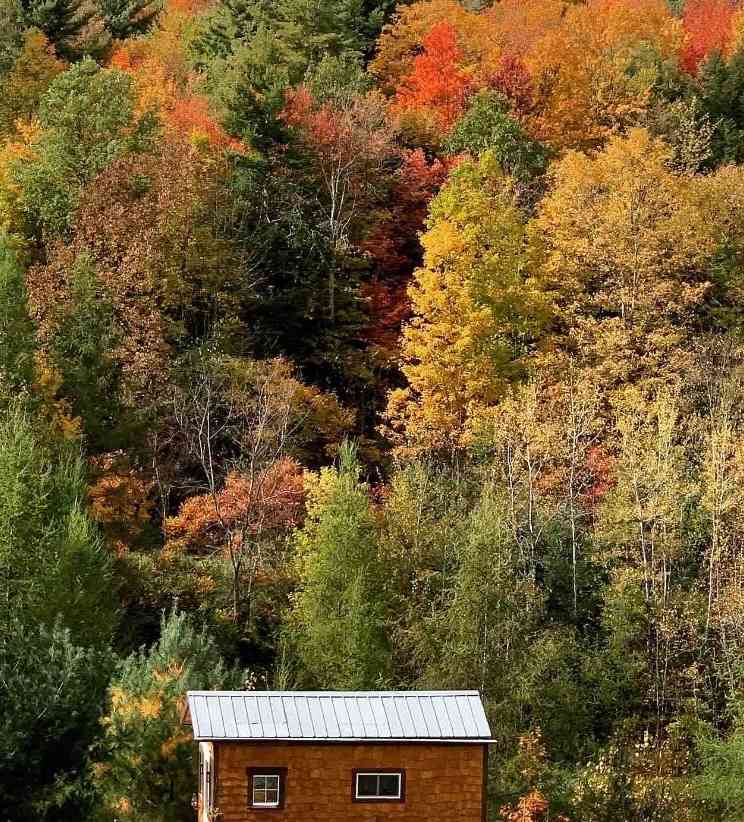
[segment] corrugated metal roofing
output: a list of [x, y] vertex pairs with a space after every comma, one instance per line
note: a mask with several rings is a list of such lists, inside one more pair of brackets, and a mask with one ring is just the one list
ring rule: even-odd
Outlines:
[[332, 692], [189, 691], [187, 697], [195, 740], [251, 740], [342, 741], [395, 741], [484, 742], [490, 739], [490, 730], [478, 691]]

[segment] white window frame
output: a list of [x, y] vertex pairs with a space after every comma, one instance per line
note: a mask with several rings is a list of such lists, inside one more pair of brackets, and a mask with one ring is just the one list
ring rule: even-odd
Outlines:
[[[402, 800], [403, 796], [403, 774], [399, 771], [382, 772], [376, 771], [357, 771], [355, 774], [355, 799], [363, 801], [389, 801]], [[378, 792], [381, 777], [396, 777], [398, 786], [397, 794], [393, 796], [389, 795], [368, 795], [360, 794], [359, 787], [359, 781], [360, 777], [373, 777], [377, 778]]]
[[[264, 774], [252, 774], [251, 785], [251, 807], [256, 808], [279, 808], [281, 805], [281, 799], [282, 783], [281, 774], [277, 773], [266, 773]], [[277, 798], [275, 802], [257, 802], [255, 798], [256, 794], [256, 779], [272, 780], [276, 780], [276, 792]], [[273, 790], [264, 784], [263, 791]]]

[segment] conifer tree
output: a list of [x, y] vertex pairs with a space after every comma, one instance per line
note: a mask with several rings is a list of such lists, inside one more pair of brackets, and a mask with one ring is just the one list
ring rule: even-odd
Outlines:
[[85, 42], [84, 33], [95, 13], [95, 7], [84, 0], [21, 0], [24, 26], [38, 28], [45, 34], [60, 55], [69, 60], [79, 57], [91, 44]]

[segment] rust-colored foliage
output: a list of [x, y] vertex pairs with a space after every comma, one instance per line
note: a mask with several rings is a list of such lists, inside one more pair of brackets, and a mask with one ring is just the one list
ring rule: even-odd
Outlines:
[[239, 550], [254, 537], [288, 529], [300, 523], [304, 509], [304, 482], [302, 467], [293, 460], [284, 458], [276, 462], [268, 468], [253, 475], [235, 472], [229, 474], [222, 489], [214, 494], [207, 493], [190, 498], [184, 502], [176, 516], [169, 518], [166, 524], [167, 546], [170, 550], [178, 548], [200, 553], [226, 548]]
[[421, 149], [404, 151], [400, 165], [395, 173], [389, 199], [389, 209], [384, 219], [378, 222], [368, 238], [362, 244], [362, 248], [374, 259], [376, 272], [385, 277], [407, 276], [420, 261], [420, 247], [417, 234], [424, 228], [429, 202], [444, 182], [454, 163], [450, 158], [436, 159], [429, 162]]
[[[386, 122], [384, 106], [381, 96], [375, 92], [355, 98], [343, 106], [335, 106], [330, 103], [318, 104], [304, 85], [287, 92], [285, 107], [280, 116], [287, 124], [296, 130], [317, 161], [324, 175], [330, 179], [338, 175], [342, 176], [347, 174], [360, 186], [370, 169], [370, 164], [379, 168], [379, 164], [393, 157], [395, 153], [393, 128]], [[354, 174], [358, 169], [362, 175], [357, 179]]]
[[[366, 233], [368, 214], [376, 208], [384, 190], [382, 183], [386, 166], [397, 158], [399, 150], [395, 142], [395, 128], [388, 118], [386, 102], [378, 92], [371, 92], [334, 105], [328, 102], [319, 103], [305, 86], [287, 92], [285, 107], [280, 116], [296, 133], [307, 155], [309, 169], [316, 177], [327, 222], [326, 227], [332, 247], [340, 251], [350, 239], [357, 240]], [[333, 287], [330, 287], [330, 313], [333, 317]]]
[[545, 819], [550, 805], [539, 791], [533, 790], [527, 795], [521, 798], [515, 806], [505, 806], [500, 809], [500, 815], [505, 822], [539, 822]]
[[156, 154], [127, 157], [115, 163], [99, 176], [83, 194], [69, 242], [58, 241], [49, 247], [46, 261], [30, 268], [27, 275], [30, 310], [38, 325], [42, 348], [72, 303], [72, 275], [80, 256], [86, 257], [113, 308], [120, 343], [112, 357], [122, 366], [124, 401], [146, 407], [159, 400], [167, 380], [168, 358], [175, 344], [186, 335], [203, 331], [204, 313], [224, 308], [237, 292], [236, 284], [226, 285], [237, 269], [230, 244], [216, 237], [214, 221], [222, 184], [222, 168], [181, 144], [165, 140]]
[[374, 279], [363, 286], [363, 295], [366, 299], [370, 322], [364, 333], [364, 339], [376, 348], [385, 360], [394, 357], [397, 352], [401, 326], [409, 312], [407, 288], [411, 273], [421, 260], [421, 249], [418, 237], [424, 227], [429, 203], [444, 182], [455, 161], [447, 158], [443, 160], [435, 159], [429, 162], [421, 149], [404, 151], [402, 163], [395, 174], [385, 218], [378, 223], [361, 246], [374, 262]]
[[458, 44], [455, 30], [447, 21], [434, 26], [423, 41], [423, 53], [414, 59], [412, 73], [401, 82], [396, 91], [395, 107], [400, 113], [425, 111], [433, 117], [436, 123], [443, 132], [448, 131], [464, 111], [467, 98], [474, 87], [473, 77], [461, 67], [463, 53]]
[[246, 153], [246, 148], [241, 141], [231, 138], [210, 113], [207, 99], [199, 95], [192, 95], [185, 98], [175, 100], [172, 106], [165, 115], [168, 126], [178, 133], [188, 134], [191, 140], [197, 143], [205, 143], [213, 147], [228, 148], [238, 153]]
[[515, 55], [505, 54], [500, 60], [496, 70], [489, 79], [489, 85], [501, 92], [510, 100], [516, 112], [520, 114], [527, 114], [534, 104], [534, 93], [529, 73], [521, 57]]
[[189, 65], [183, 45], [183, 31], [190, 19], [204, 3], [191, 0], [177, 0], [161, 18], [159, 26], [147, 37], [130, 39], [120, 44], [111, 56], [111, 65], [132, 75], [137, 85], [140, 111], [157, 111], [167, 131], [176, 139], [186, 139], [194, 144], [220, 150], [226, 149], [245, 154], [248, 148], [240, 141], [231, 138], [210, 112], [207, 98], [195, 91], [196, 78]]
[[594, 506], [600, 503], [609, 490], [613, 487], [615, 481], [613, 471], [615, 461], [603, 446], [594, 446], [587, 450], [587, 467], [592, 479], [592, 483], [586, 493], [587, 501], [590, 506]]
[[101, 455], [92, 461], [93, 481], [88, 490], [89, 512], [94, 519], [101, 524], [111, 545], [119, 555], [126, 553], [148, 523], [153, 509], [153, 503], [150, 496], [154, 483], [141, 472], [132, 467], [126, 454], [122, 452]]
[[737, 4], [728, 0], [687, 0], [684, 10], [683, 19], [685, 34], [685, 41], [680, 57], [680, 65], [691, 74], [695, 74], [699, 66], [708, 55], [714, 52], [726, 53], [733, 35], [733, 20], [736, 12]]

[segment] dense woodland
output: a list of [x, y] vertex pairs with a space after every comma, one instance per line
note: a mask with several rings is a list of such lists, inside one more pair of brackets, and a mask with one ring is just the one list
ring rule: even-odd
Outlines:
[[27, 0], [0, 0], [0, 818], [9, 822], [187, 822], [195, 782], [191, 736], [179, 721], [187, 688], [479, 688], [495, 733], [488, 785], [490, 822], [688, 822], [744, 819], [744, 12], [727, 0], [509, 0], [470, 6], [449, 0]]

